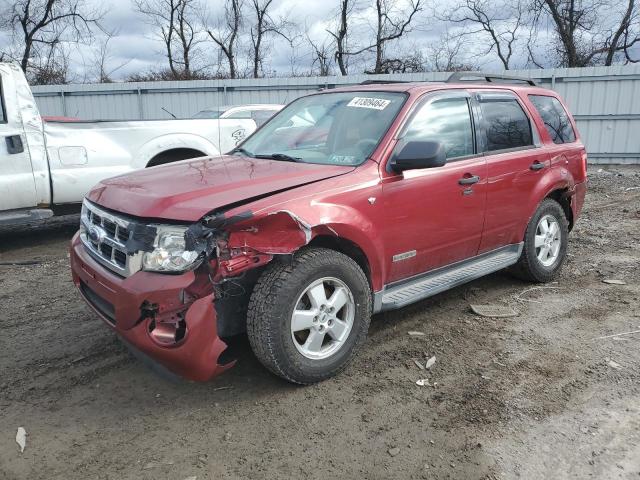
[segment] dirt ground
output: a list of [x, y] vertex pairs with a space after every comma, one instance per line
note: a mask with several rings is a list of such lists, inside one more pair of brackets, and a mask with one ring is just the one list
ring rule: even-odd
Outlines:
[[[500, 272], [399, 311], [374, 316], [367, 345], [343, 375], [312, 387], [295, 387], [270, 375], [255, 359], [244, 336], [232, 341], [240, 356], [237, 367], [207, 384], [165, 381], [133, 358], [108, 328], [82, 302], [70, 280], [66, 245], [77, 227], [77, 217], [64, 217], [39, 226], [0, 231], [0, 479], [353, 479], [512, 479], [561, 478], [640, 479], [640, 334], [597, 338], [640, 329], [640, 168], [614, 167], [601, 171], [592, 166], [590, 188], [584, 213], [571, 235], [568, 260], [557, 283], [535, 287]], [[469, 303], [511, 305], [520, 315], [510, 318], [483, 318], [471, 313]], [[27, 448], [21, 454], [14, 438], [20, 425], [27, 431]], [[412, 363], [435, 355], [437, 363], [426, 373]], [[603, 279], [622, 279], [627, 285], [604, 284]], [[417, 386], [416, 379], [427, 378], [432, 386]], [[409, 336], [408, 331], [425, 332], [424, 336]]]

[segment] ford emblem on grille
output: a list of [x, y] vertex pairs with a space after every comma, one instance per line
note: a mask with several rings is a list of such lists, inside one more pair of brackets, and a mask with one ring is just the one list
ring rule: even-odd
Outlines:
[[88, 232], [89, 239], [94, 243], [98, 244], [102, 242], [107, 235], [106, 231], [99, 227], [95, 226], [91, 226]]

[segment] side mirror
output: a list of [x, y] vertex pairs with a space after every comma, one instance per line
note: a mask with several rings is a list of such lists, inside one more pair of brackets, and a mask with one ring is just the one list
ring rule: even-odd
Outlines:
[[406, 170], [439, 167], [446, 164], [446, 154], [444, 146], [441, 142], [431, 141], [407, 141], [391, 159], [391, 167], [394, 171], [399, 172]]

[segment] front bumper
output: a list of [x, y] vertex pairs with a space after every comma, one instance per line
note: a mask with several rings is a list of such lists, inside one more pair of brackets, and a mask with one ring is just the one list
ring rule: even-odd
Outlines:
[[[214, 294], [210, 293], [195, 299], [191, 292], [196, 281], [196, 274], [192, 271], [179, 275], [169, 275], [140, 271], [127, 278], [120, 277], [107, 270], [89, 255], [76, 234], [71, 241], [70, 258], [73, 281], [87, 303], [127, 344], [179, 376], [196, 381], [205, 381], [221, 373], [232, 366], [235, 362], [220, 364], [218, 359], [228, 346], [217, 336], [217, 318], [214, 306]], [[179, 319], [187, 328], [178, 342], [163, 341], [162, 335], [158, 335], [162, 325], [169, 325]]]

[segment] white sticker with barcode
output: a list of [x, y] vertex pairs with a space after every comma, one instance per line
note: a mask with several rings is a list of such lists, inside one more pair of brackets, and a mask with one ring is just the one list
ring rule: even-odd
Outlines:
[[360, 97], [354, 97], [347, 105], [348, 107], [365, 108], [380, 110], [384, 110], [391, 102], [390, 100], [382, 99], [378, 98]]

